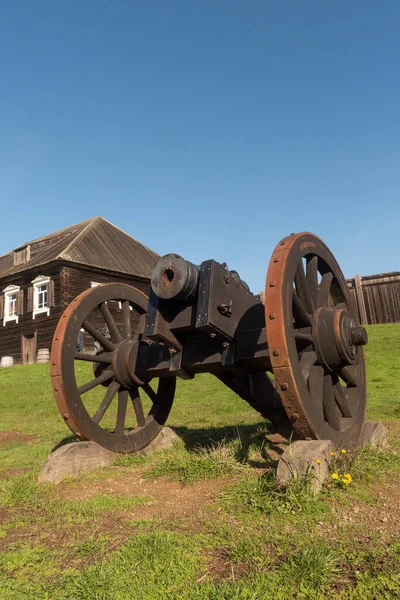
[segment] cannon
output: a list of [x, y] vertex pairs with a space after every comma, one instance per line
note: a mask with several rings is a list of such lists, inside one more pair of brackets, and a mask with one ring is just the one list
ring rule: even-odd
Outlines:
[[[152, 271], [150, 296], [129, 285], [113, 282], [86, 290], [67, 307], [56, 328], [51, 351], [51, 376], [54, 395], [59, 409], [67, 425], [78, 438], [93, 441], [114, 452], [129, 453], [140, 451], [155, 438], [166, 421], [173, 403], [177, 378], [192, 379], [196, 374], [208, 372], [214, 375], [262, 415], [278, 427], [290, 427], [301, 439], [329, 439], [338, 447], [356, 445], [360, 437], [365, 417], [366, 401], [366, 383], [363, 347], [367, 342], [367, 332], [359, 324], [356, 310], [340, 267], [327, 246], [310, 232], [286, 236], [274, 249], [268, 268], [264, 299], [252, 293], [237, 272], [211, 259], [196, 265], [173, 253], [160, 258]], [[86, 347], [95, 342], [97, 347], [93, 352], [77, 351], [76, 340], [81, 327], [85, 332]]]

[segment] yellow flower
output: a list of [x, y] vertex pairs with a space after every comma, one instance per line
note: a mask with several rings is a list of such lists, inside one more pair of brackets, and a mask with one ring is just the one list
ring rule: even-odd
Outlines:
[[343, 449], [341, 450], [342, 454], [346, 454], [347, 452], [347, 450], [345, 449]]
[[334, 450], [333, 452], [332, 450], [330, 453], [330, 456], [334, 456], [335, 454]]
[[345, 485], [348, 485], [350, 482], [351, 481], [345, 478], [343, 478], [342, 481]]
[[332, 479], [337, 480], [339, 479], [339, 475], [337, 473], [333, 473], [332, 475]]
[[350, 473], [346, 473], [344, 477], [350, 482], [352, 481], [352, 477]]
[[319, 464], [321, 463], [321, 459], [317, 458], [319, 459], [316, 459], [316, 463]]

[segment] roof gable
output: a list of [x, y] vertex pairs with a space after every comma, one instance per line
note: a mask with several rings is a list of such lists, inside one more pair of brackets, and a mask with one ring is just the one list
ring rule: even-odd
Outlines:
[[17, 248], [30, 245], [30, 259], [26, 263], [14, 265], [14, 250], [0, 257], [0, 279], [56, 260], [60, 260], [150, 278], [152, 269], [158, 258], [157, 254], [124, 232], [102, 217], [98, 216], [35, 240]]

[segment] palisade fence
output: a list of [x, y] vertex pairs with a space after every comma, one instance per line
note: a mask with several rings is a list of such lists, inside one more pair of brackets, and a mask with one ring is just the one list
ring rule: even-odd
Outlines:
[[350, 289], [359, 314], [360, 324], [367, 324], [394, 323], [400, 322], [400, 272], [394, 272], [361, 277], [357, 275], [352, 279], [348, 279], [347, 283]]

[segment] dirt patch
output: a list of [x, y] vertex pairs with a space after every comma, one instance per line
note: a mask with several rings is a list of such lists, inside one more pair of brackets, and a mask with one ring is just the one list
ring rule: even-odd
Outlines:
[[230, 580], [234, 581], [235, 579], [244, 577], [249, 574], [251, 568], [249, 564], [237, 562], [234, 563], [225, 556], [224, 549], [220, 548], [212, 552], [206, 552], [207, 559], [207, 572], [197, 581], [200, 581], [207, 576], [212, 578], [215, 583], [223, 581], [225, 582]]
[[215, 501], [223, 489], [234, 481], [230, 479], [213, 479], [203, 480], [189, 486], [184, 486], [178, 482], [169, 480], [165, 478], [158, 478], [154, 480], [145, 479], [139, 474], [132, 474], [120, 479], [108, 479], [90, 485], [86, 484], [81, 488], [72, 488], [65, 487], [61, 492], [61, 496], [65, 499], [78, 499], [87, 500], [99, 494], [113, 494], [125, 496], [143, 495], [149, 498], [149, 505], [135, 507], [132, 511], [131, 518], [140, 519], [147, 519], [155, 517], [162, 519], [170, 519], [174, 517], [189, 517], [194, 520], [198, 519], [205, 506]]
[[12, 442], [18, 441], [19, 442], [29, 442], [36, 438], [36, 434], [24, 434], [16, 430], [11, 430], [7, 431], [0, 432], [0, 445], [6, 445]]
[[0, 507], [0, 524], [7, 521], [9, 516], [10, 511], [11, 510], [5, 507]]
[[3, 470], [5, 471], [0, 471], [0, 477], [2, 478], [6, 478], [13, 477], [19, 475], [23, 475], [24, 473], [31, 472], [33, 468], [24, 467], [20, 467], [22, 468], [10, 468]]
[[[59, 499], [70, 500], [89, 500], [99, 494], [129, 496], [141, 495], [149, 498], [149, 504], [130, 509], [118, 510], [97, 515], [94, 528], [87, 523], [81, 527], [68, 525], [44, 531], [40, 519], [40, 511], [36, 513], [35, 518], [24, 526], [10, 529], [0, 541], [0, 550], [7, 550], [15, 544], [40, 537], [41, 542], [52, 547], [65, 547], [66, 553], [62, 560], [64, 569], [90, 563], [97, 557], [78, 558], [73, 552], [68, 551], [67, 547], [91, 538], [96, 539], [100, 534], [112, 538], [106, 552], [123, 544], [135, 531], [132, 521], [156, 518], [168, 523], [168, 529], [179, 530], [184, 529], [186, 533], [195, 533], [201, 530], [203, 526], [202, 516], [206, 507], [214, 502], [224, 488], [232, 483], [232, 479], [219, 479], [203, 480], [191, 486], [184, 486], [177, 482], [161, 478], [154, 480], [144, 480], [140, 474], [125, 476], [122, 480], [107, 479], [100, 482], [86, 483], [80, 488], [61, 484], [57, 491]], [[0, 508], [0, 522], [7, 522], [11, 515], [10, 511]], [[215, 565], [212, 570], [221, 570]]]
[[400, 506], [399, 483], [394, 480], [387, 480], [372, 484], [367, 491], [371, 499], [368, 504], [353, 498], [351, 506], [340, 504], [336, 501], [329, 502], [332, 512], [335, 517], [335, 524], [321, 522], [317, 525], [322, 536], [331, 536], [337, 530], [339, 534], [342, 527], [354, 529], [353, 538], [355, 543], [369, 543], [377, 534], [386, 538], [390, 542], [400, 538]]
[[[38, 511], [33, 519], [32, 514], [19, 511], [13, 514], [22, 518], [25, 516], [31, 519], [26, 525], [12, 528], [0, 540], [0, 551], [7, 550], [14, 545], [26, 542], [31, 543], [39, 538], [41, 543], [54, 547], [64, 548], [66, 552], [64, 559], [65, 565], [69, 567], [80, 561], [72, 553], [72, 557], [68, 554], [68, 549], [75, 544], [91, 539], [96, 540], [100, 534], [111, 538], [109, 548], [120, 545], [126, 541], [132, 533], [132, 529], [127, 526], [127, 516], [124, 511], [118, 511], [112, 514], [100, 515], [94, 523], [85, 523], [81, 525], [72, 525], [68, 522], [55, 528], [47, 527], [43, 528], [41, 517], [46, 517], [46, 512]], [[11, 511], [0, 507], [0, 522], [7, 523], [13, 515]]]

